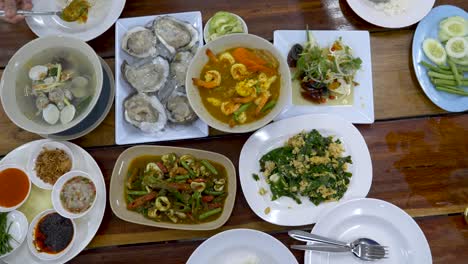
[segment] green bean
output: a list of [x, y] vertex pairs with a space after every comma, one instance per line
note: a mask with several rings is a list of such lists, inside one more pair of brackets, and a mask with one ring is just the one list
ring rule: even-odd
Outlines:
[[[182, 212], [187, 212], [191, 210], [189, 206], [185, 204], [177, 202], [175, 202], [174, 205], [176, 206], [176, 209], [177, 211]], [[177, 207], [181, 207], [179, 208], [177, 208]]]
[[451, 70], [455, 79], [455, 80], [457, 84], [457, 85], [461, 85], [461, 78], [459, 74], [456, 66], [454, 62], [450, 60], [448, 60], [448, 63], [451, 68]]
[[455, 78], [452, 73], [450, 74], [444, 74], [432, 71], [428, 71], [428, 75], [431, 77], [450, 80], [455, 80]]
[[196, 176], [192, 169], [189, 166], [184, 160], [180, 160], [181, 165], [189, 172], [190, 176], [194, 177], [195, 176]]
[[129, 195], [127, 195], [126, 198], [128, 203], [130, 203], [134, 201], [134, 199]]
[[224, 194], [224, 192], [222, 191], [216, 191], [204, 190], [205, 193], [209, 195], [218, 196]]
[[265, 112], [269, 110], [275, 106], [277, 102], [275, 101], [277, 100], [271, 100], [262, 108], [261, 112]]
[[190, 175], [178, 175], [180, 176], [176, 176], [175, 179], [176, 181], [185, 180], [190, 178]]
[[468, 96], [468, 92], [466, 92], [462, 90], [455, 88], [457, 87], [445, 86], [438, 86], [436, 85], [435, 87], [437, 90], [444, 91], [449, 93], [461, 95], [466, 96]]
[[248, 109], [251, 104], [250, 102], [245, 104], [244, 104], [240, 106], [238, 110], [236, 110], [233, 114], [233, 118], [235, 121], [239, 121], [238, 119], [240, 114], [243, 112], [244, 112]]
[[209, 211], [203, 213], [199, 215], [198, 219], [201, 220], [205, 219], [216, 214], [220, 213], [222, 210], [222, 208], [217, 208], [213, 209]]
[[[456, 81], [452, 80], [440, 79], [435, 78], [431, 78], [431, 82], [436, 85], [444, 85], [455, 86], [457, 85]], [[461, 84], [461, 86], [468, 86], [468, 81], [462, 81]]]
[[177, 191], [172, 191], [171, 194], [173, 194], [175, 198], [185, 204], [186, 202], [181, 193]]
[[424, 61], [421, 61], [420, 64], [426, 68], [432, 71], [450, 75], [452, 74], [451, 68], [446, 69], [442, 69], [440, 65], [435, 65], [428, 63]]
[[142, 196], [148, 194], [148, 192], [146, 191], [137, 191], [127, 190], [127, 194], [131, 195]]
[[201, 163], [212, 173], [216, 175], [218, 175], [218, 171], [215, 168], [209, 161], [205, 160], [201, 160]]

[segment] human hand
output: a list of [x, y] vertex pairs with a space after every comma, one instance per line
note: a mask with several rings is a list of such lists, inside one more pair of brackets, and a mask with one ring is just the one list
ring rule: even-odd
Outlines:
[[6, 14], [5, 13], [5, 17], [2, 17], [2, 21], [3, 20], [10, 23], [17, 23], [25, 18], [23, 16], [15, 14], [17, 9], [27, 10], [31, 10], [32, 8], [32, 0], [0, 0], [0, 10], [5, 10]]

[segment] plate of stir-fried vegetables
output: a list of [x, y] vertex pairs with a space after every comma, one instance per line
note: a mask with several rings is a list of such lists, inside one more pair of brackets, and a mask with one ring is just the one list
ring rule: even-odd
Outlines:
[[111, 181], [110, 194], [111, 207], [115, 214], [122, 219], [127, 221], [146, 225], [178, 229], [207, 230], [217, 228], [225, 223], [232, 211], [236, 189], [236, 179], [235, 168], [229, 159], [220, 154], [199, 150], [157, 146], [138, 146], [129, 149], [122, 153], [116, 163]]

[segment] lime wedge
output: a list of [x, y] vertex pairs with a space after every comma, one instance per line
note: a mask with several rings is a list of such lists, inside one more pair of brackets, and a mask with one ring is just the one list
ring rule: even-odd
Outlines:
[[444, 48], [440, 42], [434, 39], [430, 38], [427, 39], [423, 41], [423, 50], [426, 56], [433, 62], [437, 64], [445, 64], [447, 56], [446, 52]]

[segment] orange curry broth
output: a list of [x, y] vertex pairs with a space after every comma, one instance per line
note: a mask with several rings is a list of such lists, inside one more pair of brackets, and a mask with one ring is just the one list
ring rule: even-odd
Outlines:
[[0, 206], [5, 207], [13, 207], [19, 204], [24, 200], [28, 193], [30, 185], [28, 177], [22, 170], [14, 168], [8, 168], [0, 172]]
[[[220, 61], [217, 63], [209, 60], [202, 70], [200, 77], [203, 81], [206, 72], [210, 70], [216, 70], [220, 72], [221, 76], [221, 83], [219, 87], [210, 89], [198, 87], [199, 93], [202, 99], [203, 104], [205, 108], [212, 116], [218, 120], [228, 124], [232, 118], [232, 115], [224, 115], [219, 106], [215, 106], [206, 100], [209, 98], [215, 98], [223, 102], [228, 101], [235, 97], [241, 97], [236, 92], [235, 88], [238, 81], [234, 80], [230, 71], [231, 65], [224, 61]], [[279, 97], [281, 81], [281, 76], [278, 69], [278, 63], [276, 61], [276, 67], [271, 67], [271, 65], [267, 65], [272, 71], [266, 73], [268, 77], [276, 74], [277, 78], [272, 84], [269, 89], [271, 96], [268, 101], [274, 100], [277, 102]], [[245, 112], [247, 116], [247, 120], [244, 124], [253, 122], [262, 118], [272, 110], [262, 112], [258, 115], [255, 114], [256, 106], [252, 101], [252, 105]], [[266, 54], [267, 51], [256, 49], [252, 49], [244, 48], [256, 55], [262, 53]], [[219, 55], [225, 52], [233, 53], [233, 51], [240, 47], [236, 47], [216, 54], [219, 58]], [[246, 79], [253, 78], [257, 78], [258, 74], [262, 72], [260, 69], [259, 71], [252, 74]], [[261, 57], [272, 57], [271, 59], [276, 59], [271, 55], [265, 55]], [[243, 125], [238, 123], [237, 125]]]

